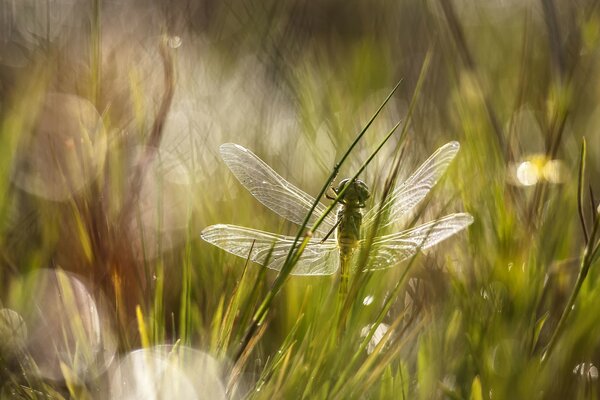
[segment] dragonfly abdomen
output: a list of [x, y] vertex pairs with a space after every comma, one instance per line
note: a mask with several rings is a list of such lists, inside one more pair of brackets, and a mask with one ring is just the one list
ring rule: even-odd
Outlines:
[[339, 224], [337, 230], [337, 239], [340, 250], [340, 256], [350, 256], [357, 247], [361, 237], [360, 232], [361, 232], [362, 214], [359, 208], [344, 206], [339, 210], [338, 215]]
[[352, 256], [357, 247], [360, 242], [360, 234], [362, 219], [362, 214], [359, 208], [346, 205], [341, 207], [338, 213], [338, 218], [339, 224], [337, 230], [337, 238], [340, 255], [340, 294], [344, 299], [347, 294], [348, 290]]

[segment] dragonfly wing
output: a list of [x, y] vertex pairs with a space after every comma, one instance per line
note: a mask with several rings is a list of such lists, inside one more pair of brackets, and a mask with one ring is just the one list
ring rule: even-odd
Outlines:
[[459, 142], [453, 141], [441, 147], [437, 150], [405, 181], [396, 188], [383, 204], [377, 205], [370, 209], [365, 215], [365, 223], [370, 224], [374, 222], [377, 213], [381, 211], [387, 216], [381, 223], [380, 228], [383, 228], [395, 222], [401, 217], [413, 209], [428, 193], [440, 178], [456, 155], [460, 147]]
[[[239, 145], [231, 143], [227, 143], [220, 146], [221, 156], [229, 168], [236, 177], [250, 192], [257, 200], [276, 213], [292, 222], [301, 225], [316, 200], [311, 196], [296, 187], [287, 181], [253, 153], [249, 150]], [[316, 231], [322, 236], [327, 235], [336, 223], [334, 213], [329, 213]], [[309, 228], [325, 212], [326, 206], [319, 202], [310, 218], [308, 224]]]
[[[233, 225], [220, 224], [207, 227], [202, 231], [201, 236], [204, 240], [228, 252], [243, 258], [247, 258], [270, 269], [281, 270], [286, 257], [294, 242], [294, 238], [285, 236]], [[339, 255], [337, 243], [333, 238], [322, 242], [318, 239], [311, 239], [291, 273], [293, 275], [330, 275], [336, 272], [339, 267]], [[267, 257], [271, 251], [271, 258]]]
[[470, 214], [464, 213], [458, 213], [449, 215], [434, 221], [400, 232], [379, 237], [374, 240], [370, 260], [369, 270], [375, 270], [389, 268], [404, 260], [413, 256], [420, 250], [425, 250], [439, 243], [467, 227], [473, 222], [473, 218]]

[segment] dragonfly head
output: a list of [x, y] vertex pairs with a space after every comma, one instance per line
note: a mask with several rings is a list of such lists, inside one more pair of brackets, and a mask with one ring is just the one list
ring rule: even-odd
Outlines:
[[345, 186], [349, 186], [344, 193], [342, 200], [342, 203], [355, 205], [360, 207], [364, 206], [366, 201], [370, 196], [370, 192], [367, 185], [362, 181], [357, 179], [353, 180], [347, 178], [347, 179], [342, 180], [334, 190], [336, 194], [343, 190]]

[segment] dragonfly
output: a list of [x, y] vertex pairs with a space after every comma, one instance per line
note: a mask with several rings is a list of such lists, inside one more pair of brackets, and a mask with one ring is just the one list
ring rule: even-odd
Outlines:
[[[291, 275], [303, 275], [314, 276], [335, 274], [339, 269], [341, 286], [347, 286], [349, 276], [356, 268], [356, 257], [360, 249], [366, 245], [365, 232], [375, 229], [369, 250], [367, 271], [390, 268], [416, 255], [419, 251], [428, 249], [468, 227], [474, 220], [469, 213], [454, 213], [412, 228], [385, 235], [397, 222], [411, 213], [440, 179], [459, 150], [459, 142], [453, 141], [439, 148], [411, 175], [394, 189], [389, 196], [365, 212], [366, 204], [371, 195], [368, 186], [360, 179], [343, 179], [332, 191], [337, 195], [341, 193], [336, 212], [328, 212], [313, 233], [307, 245], [291, 271]], [[259, 202], [282, 217], [301, 226], [312, 207], [316, 204], [306, 226], [310, 227], [327, 212], [328, 207], [286, 180], [252, 152], [239, 144], [227, 143], [220, 146], [221, 157], [235, 177]], [[206, 227], [200, 234], [204, 240], [234, 255], [251, 260], [270, 269], [280, 271], [295, 242], [295, 238], [231, 224], [218, 224]], [[381, 212], [385, 218], [378, 217]]]

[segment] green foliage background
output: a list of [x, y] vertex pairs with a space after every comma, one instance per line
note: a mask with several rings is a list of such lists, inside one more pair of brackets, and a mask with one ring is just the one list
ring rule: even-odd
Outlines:
[[[5, 35], [1, 76], [0, 167], [0, 249], [1, 305], [28, 302], [22, 276], [38, 268], [60, 268], [83, 277], [94, 295], [107, 300], [108, 321], [117, 333], [119, 355], [143, 346], [173, 343], [192, 346], [210, 354], [223, 363], [223, 381], [234, 398], [449, 398], [462, 399], [597, 398], [600, 324], [597, 257], [590, 259], [578, 295], [569, 300], [578, 279], [586, 246], [591, 254], [597, 244], [584, 238], [581, 219], [590, 234], [597, 218], [600, 134], [599, 104], [600, 10], [596, 1], [559, 2], [550, 0], [481, 2], [455, 1], [254, 1], [128, 4], [98, 1], [77, 3], [69, 22], [50, 30], [57, 19], [47, 19], [34, 42], [14, 25], [20, 18], [4, 15]], [[343, 166], [339, 178], [352, 175], [397, 121], [408, 122], [407, 138], [393, 137], [361, 176], [380, 199], [395, 156], [402, 155], [400, 177], [405, 177], [440, 145], [458, 139], [462, 149], [443, 180], [428, 197], [419, 222], [450, 212], [467, 211], [475, 217], [474, 225], [426, 254], [390, 269], [361, 275], [347, 304], [348, 324], [340, 335], [335, 277], [289, 277], [273, 299], [263, 324], [248, 336], [251, 320], [277, 275], [200, 241], [199, 232], [209, 224], [229, 223], [293, 235], [298, 231], [251, 198], [218, 158], [218, 144], [234, 141], [252, 150], [284, 177], [315, 196], [336, 163], [396, 83], [401, 80], [400, 87]], [[31, 149], [22, 143], [37, 129], [40, 104], [47, 92], [70, 93], [90, 101], [102, 116], [108, 151], [98, 177], [64, 201], [52, 201], [28, 193], [13, 182], [19, 159]], [[158, 184], [158, 191], [177, 198], [157, 196], [156, 215], [185, 208], [185, 225], [152, 237], [135, 248], [136, 233], [117, 217], [129, 206], [139, 211], [145, 196], [135, 196], [135, 166], [144, 174], [150, 166], [132, 163], [133, 147], [147, 143], [172, 152], [187, 172], [184, 194]], [[0, 363], [4, 397], [18, 389], [24, 398], [103, 398], [107, 375], [79, 380], [43, 381], [28, 369], [24, 353], [16, 360], [4, 354]], [[543, 181], [526, 188], [515, 180], [516, 167], [536, 154], [539, 162], [562, 160], [562, 184]], [[389, 325], [388, 336], [369, 352], [361, 345], [363, 328], [377, 323]], [[44, 8], [39, 5], [25, 11], [25, 21], [43, 22]], [[586, 169], [579, 176], [582, 137], [587, 139]], [[430, 60], [421, 89], [414, 93], [426, 58]], [[49, 16], [62, 13], [61, 2], [48, 2]], [[582, 218], [578, 214], [578, 183], [582, 184]], [[407, 113], [413, 94], [417, 102], [409, 120]], [[571, 312], [557, 329], [565, 308]], [[165, 37], [174, 42], [159, 49]]]

